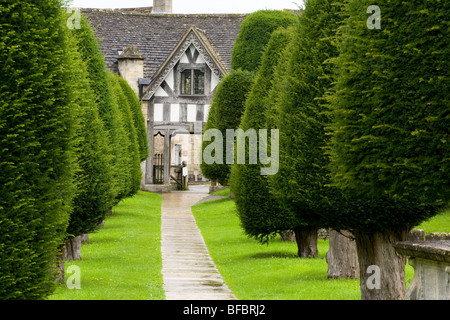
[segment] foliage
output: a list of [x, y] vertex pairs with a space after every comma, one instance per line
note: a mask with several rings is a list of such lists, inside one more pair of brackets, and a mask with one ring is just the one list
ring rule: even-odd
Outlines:
[[140, 160], [144, 161], [148, 158], [149, 154], [148, 147], [148, 140], [147, 133], [144, 116], [143, 115], [140, 102], [135, 93], [128, 83], [122, 78], [120, 78], [119, 81], [121, 87], [128, 101], [132, 115], [134, 126], [136, 130], [137, 137], [139, 146]]
[[127, 184], [130, 174], [129, 159], [129, 155], [126, 148], [127, 142], [127, 135], [121, 119], [121, 114], [108, 79], [109, 75], [95, 35], [89, 24], [88, 20], [81, 14], [81, 19], [80, 28], [73, 30], [78, 39], [79, 50], [82, 55], [82, 59], [86, 62], [91, 87], [95, 95], [95, 101], [98, 107], [99, 115], [103, 122], [107, 135], [111, 165], [113, 169], [113, 179], [110, 181], [114, 188], [115, 205], [129, 194], [129, 184]]
[[232, 69], [235, 70], [240, 69], [255, 72], [258, 70], [261, 63], [261, 60], [265, 47], [269, 41], [272, 33], [280, 27], [286, 27], [295, 24], [299, 18], [295, 14], [288, 12], [265, 10], [261, 10], [249, 15], [243, 22], [232, 53]]
[[281, 83], [280, 88], [276, 88], [273, 107], [276, 111], [271, 120], [280, 131], [280, 162], [278, 174], [270, 178], [272, 192], [287, 210], [297, 217], [300, 224], [318, 227], [328, 227], [323, 218], [323, 212], [333, 210], [340, 203], [331, 203], [329, 197], [335, 197], [337, 201], [338, 192], [331, 190], [328, 186], [330, 176], [328, 166], [329, 158], [325, 151], [329, 138], [325, 130], [330, 121], [323, 104], [322, 97], [330, 86], [333, 70], [333, 66], [327, 60], [338, 55], [338, 50], [333, 42], [336, 31], [342, 18], [341, 7], [328, 0], [308, 0], [295, 33], [295, 42], [286, 65], [281, 67], [285, 71]]
[[2, 1], [0, 6], [0, 194], [0, 299], [43, 299], [54, 290], [54, 268], [57, 252], [65, 236], [74, 190], [73, 177], [75, 168], [73, 151], [76, 125], [75, 118], [76, 108], [74, 86], [74, 67], [71, 63], [66, 35], [67, 30], [63, 17], [60, 1], [53, 0]]
[[78, 123], [76, 153], [78, 169], [75, 176], [75, 182], [77, 185], [77, 190], [76, 195], [73, 200], [73, 209], [70, 217], [70, 221], [67, 231], [70, 237], [75, 237], [85, 233], [90, 233], [96, 230], [105, 217], [106, 213], [111, 209], [114, 203], [114, 191], [111, 182], [113, 178], [109, 150], [107, 145], [108, 141], [103, 122], [100, 119], [94, 93], [90, 85], [86, 64], [81, 60], [81, 56], [77, 50], [77, 44], [74, 42], [71, 52], [74, 60], [76, 81], [74, 89], [78, 96], [76, 100], [77, 108], [77, 117]]
[[[237, 70], [230, 73], [224, 77], [217, 87], [212, 103], [205, 130], [216, 129], [222, 133], [223, 139], [223, 156], [219, 156], [221, 160], [213, 164], [208, 164], [203, 161], [201, 165], [201, 169], [204, 176], [212, 180], [216, 180], [223, 185], [227, 185], [230, 172], [230, 166], [226, 160], [226, 129], [234, 130], [238, 128], [244, 108], [246, 97], [252, 86], [254, 77], [253, 73], [241, 70]], [[202, 154], [205, 150], [213, 141], [204, 141], [202, 145]], [[214, 151], [211, 155], [215, 156]]]
[[[250, 143], [246, 143], [246, 164], [234, 164], [232, 167], [230, 183], [232, 191], [235, 197], [236, 205], [240, 220], [246, 234], [257, 239], [262, 243], [266, 243], [279, 232], [296, 227], [297, 221], [280, 206], [277, 200], [270, 192], [267, 176], [262, 175], [261, 168], [265, 165], [259, 160], [255, 165], [248, 162]], [[257, 133], [261, 129], [268, 129], [268, 139], [270, 139], [270, 128], [266, 127], [267, 99], [272, 86], [274, 71], [285, 49], [292, 40], [294, 29], [280, 28], [273, 33], [262, 58], [262, 63], [256, 77], [255, 82], [249, 94], [245, 104], [245, 109], [240, 126], [244, 132], [253, 128]], [[270, 155], [270, 148], [267, 148]], [[259, 149], [263, 146], [259, 144]]]
[[449, 199], [449, 171], [450, 147], [448, 142], [449, 104], [449, 48], [448, 44], [450, 3], [437, 0], [423, 2], [383, 1], [378, 4], [381, 8], [381, 29], [372, 29], [367, 27], [369, 1], [353, 0], [347, 6], [349, 16], [342, 29], [339, 45], [341, 55], [335, 60], [337, 68], [336, 84], [329, 99], [335, 121], [331, 127], [332, 139], [330, 145], [332, 180], [348, 197], [353, 196], [358, 200], [352, 202], [356, 208], [364, 206], [366, 213], [358, 217], [350, 213], [341, 215], [340, 223], [353, 224], [354, 229], [379, 231], [399, 229], [416, 225], [436, 212], [438, 208], [447, 204]]
[[118, 75], [108, 72], [108, 83], [114, 95], [115, 102], [118, 107], [120, 113], [121, 125], [124, 129], [125, 133], [124, 149], [127, 155], [127, 161], [126, 163], [129, 174], [125, 182], [124, 188], [124, 197], [129, 197], [135, 195], [139, 189], [142, 177], [142, 173], [140, 165], [140, 159], [139, 144], [130, 106], [124, 92], [121, 87], [120, 82], [124, 80]]

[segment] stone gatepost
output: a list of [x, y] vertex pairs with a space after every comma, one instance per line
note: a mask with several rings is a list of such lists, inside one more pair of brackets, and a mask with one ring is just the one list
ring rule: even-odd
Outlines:
[[408, 261], [415, 271], [414, 277], [406, 293], [405, 300], [450, 300], [450, 234], [442, 233], [435, 233], [424, 236], [423, 230], [414, 230], [407, 242], [397, 242], [394, 246], [397, 252], [408, 257]]

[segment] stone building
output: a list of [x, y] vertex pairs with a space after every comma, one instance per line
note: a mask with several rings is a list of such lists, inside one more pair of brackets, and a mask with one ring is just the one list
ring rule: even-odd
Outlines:
[[169, 191], [170, 181], [176, 167], [186, 161], [189, 181], [202, 181], [202, 177], [198, 157], [201, 151], [201, 134], [207, 119], [212, 99], [218, 83], [230, 71], [232, 50], [242, 22], [246, 16], [241, 14], [208, 14], [188, 15], [172, 14], [172, 0], [154, 0], [154, 7], [123, 9], [81, 9], [82, 13], [87, 16], [98, 38], [108, 69], [126, 79], [141, 100], [143, 114], [147, 121], [150, 156], [142, 166], [144, 173], [143, 188], [152, 191]]

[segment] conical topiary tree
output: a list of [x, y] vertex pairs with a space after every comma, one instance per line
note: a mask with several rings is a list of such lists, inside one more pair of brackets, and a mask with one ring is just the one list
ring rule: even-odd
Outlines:
[[[245, 142], [246, 164], [240, 164], [236, 163], [232, 166], [230, 183], [235, 199], [238, 214], [243, 228], [248, 236], [255, 238], [262, 243], [266, 243], [279, 233], [297, 227], [295, 218], [279, 205], [277, 200], [270, 192], [267, 175], [262, 174], [261, 169], [264, 165], [260, 158], [256, 164], [249, 164], [249, 154], [250, 142]], [[254, 129], [259, 140], [259, 129], [267, 129], [267, 139], [271, 139], [271, 128], [266, 126], [266, 118], [268, 102], [268, 96], [272, 86], [274, 71], [285, 49], [293, 38], [294, 28], [285, 29], [281, 27], [272, 34], [262, 58], [261, 66], [256, 76], [255, 82], [249, 94], [245, 104], [245, 109], [239, 128], [245, 131]], [[299, 248], [299, 253], [301, 256], [303, 250]], [[267, 154], [271, 154], [269, 146]], [[260, 148], [264, 146], [257, 144]]]
[[[217, 141], [211, 136], [211, 141], [205, 140], [202, 145], [202, 159], [201, 168], [203, 175], [209, 179], [217, 181], [223, 185], [227, 185], [230, 173], [230, 164], [227, 163], [226, 152], [226, 130], [234, 130], [238, 128], [244, 109], [244, 104], [248, 93], [253, 83], [254, 74], [247, 71], [237, 70], [230, 73], [223, 78], [217, 87], [212, 103], [205, 129], [206, 134], [204, 138], [208, 135], [208, 131], [213, 130], [219, 130], [222, 140], [221, 145], [222, 149], [216, 150]], [[215, 154], [220, 151], [223, 154]]]
[[[322, 211], [330, 210], [329, 193], [327, 186], [329, 182], [328, 157], [324, 149], [328, 140], [325, 130], [329, 120], [322, 105], [321, 98], [331, 84], [332, 65], [325, 63], [327, 59], [337, 56], [338, 51], [333, 42], [336, 30], [341, 19], [341, 8], [328, 0], [307, 0], [295, 36], [295, 46], [292, 51], [282, 83], [282, 89], [277, 92], [275, 125], [280, 131], [280, 161], [278, 174], [270, 178], [272, 192], [276, 197], [289, 212], [298, 218], [297, 237], [305, 241], [304, 247], [309, 243], [317, 243], [317, 229], [329, 227], [323, 217]], [[318, 254], [317, 245], [310, 254]]]
[[73, 147], [76, 127], [75, 116], [77, 109], [74, 101], [77, 97], [73, 89], [73, 66], [69, 57], [65, 23], [60, 1], [54, 0], [1, 1], [0, 9], [0, 205], [0, 299], [5, 300], [29, 300], [44, 299], [54, 291], [56, 256], [65, 236], [73, 195], [75, 188], [73, 183], [74, 163]]
[[[450, 56], [448, 18], [450, 14], [450, 3], [437, 0], [420, 2], [390, 1], [380, 1], [375, 8], [372, 2], [363, 0], [351, 0], [346, 7], [348, 16], [342, 29], [339, 43], [340, 55], [336, 60], [337, 70], [336, 84], [329, 99], [334, 118], [330, 148], [333, 184], [338, 187], [354, 206], [353, 210], [345, 210], [334, 214], [340, 226], [352, 229], [356, 239], [361, 270], [361, 287], [362, 299], [402, 299], [405, 291], [404, 267], [406, 258], [395, 252], [391, 243], [404, 240], [409, 229], [433, 215], [449, 202], [449, 161], [450, 150], [448, 138], [450, 78], [448, 73]], [[366, 272], [371, 265], [380, 270], [380, 290], [371, 290], [367, 285], [371, 273]]]
[[103, 122], [107, 135], [111, 165], [113, 169], [113, 178], [111, 182], [114, 188], [115, 200], [115, 204], [128, 195], [129, 191], [127, 182], [130, 176], [129, 159], [129, 155], [126, 149], [126, 133], [121, 120], [120, 111], [113, 94], [113, 92], [109, 84], [107, 69], [96, 38], [85, 16], [81, 14], [80, 28], [73, 30], [78, 40], [78, 46], [84, 62], [86, 63], [91, 87], [95, 95], [95, 101], [98, 107], [99, 116]]
[[142, 111], [140, 102], [135, 93], [128, 83], [121, 77], [119, 82], [124, 93], [128, 101], [132, 115], [134, 127], [135, 127], [139, 146], [140, 158], [141, 161], [145, 161], [149, 156], [147, 132], [146, 128], [145, 121]]
[[[76, 155], [78, 168], [75, 177], [77, 191], [72, 204], [73, 209], [69, 221], [67, 230], [68, 236], [66, 243], [66, 254], [64, 258], [68, 260], [81, 259], [81, 243], [73, 243], [79, 241], [78, 236], [96, 231], [115, 201], [114, 189], [111, 183], [113, 179], [112, 168], [107, 146], [108, 140], [104, 129], [104, 125], [99, 116], [94, 93], [90, 85], [86, 64], [82, 61], [81, 56], [78, 52], [75, 37], [71, 37], [73, 43], [71, 52], [73, 56], [75, 69], [74, 76], [74, 89], [78, 96], [76, 100], [77, 108], [77, 119], [79, 123], [77, 133]], [[74, 252], [76, 247], [79, 252]]]
[[121, 125], [122, 125], [126, 134], [125, 137], [125, 149], [128, 156], [127, 167], [129, 170], [129, 174], [126, 185], [127, 185], [124, 197], [130, 197], [135, 195], [139, 190], [142, 177], [142, 173], [140, 165], [140, 157], [138, 137], [134, 123], [131, 108], [128, 100], [120, 84], [121, 81], [125, 81], [119, 75], [108, 72], [109, 76], [109, 84], [114, 96], [117, 105], [120, 112]]
[[[317, 229], [331, 227], [331, 223], [325, 219], [324, 212], [329, 212], [339, 208], [345, 201], [334, 188], [330, 187], [329, 157], [325, 149], [329, 140], [326, 128], [331, 120], [324, 104], [323, 96], [332, 83], [333, 66], [328, 60], [338, 55], [338, 49], [335, 44], [335, 35], [341, 22], [343, 21], [342, 5], [329, 0], [307, 0], [295, 35], [295, 47], [291, 48], [291, 55], [283, 67], [285, 73], [280, 82], [280, 87], [274, 91], [272, 114], [268, 116], [268, 123], [274, 122], [276, 127], [280, 129], [280, 158], [279, 173], [270, 178], [270, 184], [274, 195], [291, 214], [297, 217], [298, 225], [297, 230], [298, 238], [306, 240], [305, 247], [310, 243], [317, 243]], [[345, 276], [354, 276], [357, 265], [356, 259], [345, 258], [346, 253], [351, 257], [355, 257], [356, 253], [336, 252], [334, 246], [339, 236], [330, 237], [329, 272], [337, 277], [340, 271]], [[335, 266], [332, 257], [344, 257], [335, 261], [349, 261], [346, 265]], [[354, 243], [342, 238], [342, 246], [348, 242], [348, 247], [356, 251]], [[313, 253], [317, 254], [317, 247], [314, 247]], [[331, 271], [339, 268], [339, 272]], [[345, 267], [349, 270], [344, 272]]]

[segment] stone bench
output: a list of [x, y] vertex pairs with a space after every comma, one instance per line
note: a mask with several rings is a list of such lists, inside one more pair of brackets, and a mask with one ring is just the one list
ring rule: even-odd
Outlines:
[[415, 271], [414, 277], [406, 293], [405, 300], [450, 300], [450, 234], [442, 233], [435, 233], [424, 235], [424, 230], [415, 230], [408, 236], [408, 241], [396, 243], [394, 246], [397, 252], [408, 257], [408, 261]]

